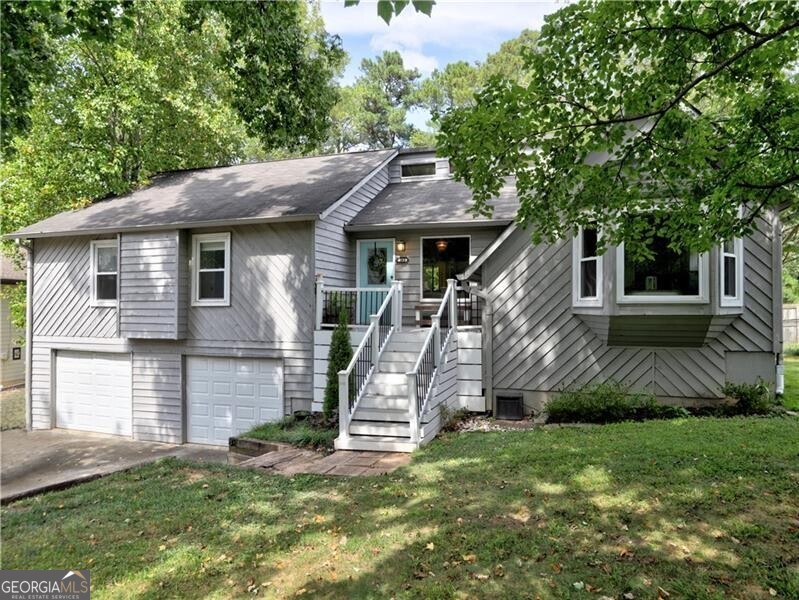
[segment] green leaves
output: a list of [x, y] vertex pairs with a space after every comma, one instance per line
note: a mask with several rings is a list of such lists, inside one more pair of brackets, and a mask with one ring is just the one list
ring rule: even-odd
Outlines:
[[[506, 74], [489, 80], [473, 105], [446, 115], [439, 138], [441, 152], [452, 156], [456, 174], [471, 186], [477, 199], [475, 211], [483, 211], [506, 177], [513, 175], [521, 202], [518, 218], [536, 240], [560, 238], [589, 218], [598, 220], [610, 244], [626, 239], [632, 248], [644, 232], [635, 224], [640, 214], [655, 208], [670, 213], [659, 230], [673, 237], [675, 245], [703, 249], [723, 239], [749, 231], [757, 216], [769, 207], [784, 208], [795, 203], [799, 176], [798, 92], [796, 77], [790, 75], [799, 55], [799, 8], [783, 3], [716, 3], [710, 6], [669, 3], [578, 2], [548, 16], [537, 44], [522, 50], [528, 77], [513, 86]], [[748, 206], [743, 218], [738, 217], [738, 206]]]

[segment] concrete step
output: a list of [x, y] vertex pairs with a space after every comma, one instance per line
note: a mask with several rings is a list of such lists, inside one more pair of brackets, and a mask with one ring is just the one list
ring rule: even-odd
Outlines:
[[407, 423], [410, 417], [408, 408], [389, 409], [385, 408], [366, 408], [359, 404], [352, 420], [357, 421], [380, 421], [400, 423]]
[[399, 438], [384, 436], [367, 437], [355, 436], [351, 436], [345, 439], [338, 438], [334, 441], [334, 445], [337, 450], [351, 450], [372, 451], [395, 452], [412, 452], [419, 446], [411, 442], [406, 438]]
[[350, 422], [349, 431], [350, 435], [375, 436], [403, 437], [410, 438], [410, 427], [409, 423], [391, 423], [375, 421], [356, 421], [354, 420]]
[[361, 398], [358, 409], [397, 410], [403, 410], [407, 412], [409, 409], [409, 401], [407, 396], [399, 395], [389, 396], [391, 395], [366, 394]]

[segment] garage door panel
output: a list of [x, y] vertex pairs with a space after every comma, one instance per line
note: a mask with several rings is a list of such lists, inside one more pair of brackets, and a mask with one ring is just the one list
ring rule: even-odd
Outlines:
[[56, 427], [128, 436], [132, 435], [132, 407], [131, 362], [129, 354], [119, 354], [61, 351], [56, 353]]
[[279, 420], [283, 412], [282, 381], [282, 366], [279, 360], [269, 359], [215, 358], [187, 357], [187, 380], [188, 429], [190, 442], [220, 445], [227, 445], [229, 437], [242, 433], [263, 422]]

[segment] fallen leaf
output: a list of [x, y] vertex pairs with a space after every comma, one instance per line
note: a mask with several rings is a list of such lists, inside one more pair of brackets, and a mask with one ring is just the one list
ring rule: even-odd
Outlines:
[[658, 594], [658, 598], [664, 598], [662, 599], [669, 598], [671, 594], [661, 587], [657, 587]]
[[577, 590], [582, 590], [586, 587], [585, 586], [584, 582], [580, 581], [573, 583], [573, 587]]
[[504, 576], [504, 567], [500, 564], [499, 564], [494, 567], [493, 572], [494, 576], [500, 578]]
[[562, 565], [559, 563], [554, 563], [552, 566], [552, 570], [556, 573], [560, 573], [562, 570]]
[[163, 545], [163, 544], [159, 546], [159, 551], [164, 551], [166, 549], [166, 545]]
[[433, 542], [428, 542], [430, 543], [427, 543], [425, 548], [430, 551], [434, 550], [435, 546]]
[[476, 562], [477, 558], [475, 554], [469, 554], [462, 556], [463, 561], [467, 562], [468, 563], [472, 563], [472, 564]]

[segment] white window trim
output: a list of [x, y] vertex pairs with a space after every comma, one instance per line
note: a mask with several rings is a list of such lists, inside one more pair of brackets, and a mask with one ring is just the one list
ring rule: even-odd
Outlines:
[[[431, 158], [423, 158], [405, 159], [401, 160], [399, 164], [401, 181], [406, 182], [431, 180], [440, 179], [442, 178], [438, 168], [438, 160], [435, 156]], [[428, 164], [430, 163], [434, 164], [434, 173], [431, 175], [407, 176], [402, 176], [402, 165], [413, 165]]]
[[472, 253], [472, 235], [439, 235], [437, 236], [424, 236], [420, 237], [419, 252], [419, 282], [420, 286], [419, 291], [419, 297], [421, 302], [440, 302], [443, 298], [433, 298], [424, 296], [424, 279], [423, 246], [424, 240], [431, 239], [439, 240], [442, 239], [467, 238], [469, 242], [469, 264], [471, 264], [475, 258]]
[[[744, 302], [744, 267], [743, 238], [734, 238], [733, 243], [733, 253], [729, 253], [725, 252], [723, 243], [719, 248], [719, 303], [721, 307], [742, 307]], [[735, 258], [736, 279], [736, 294], [732, 296], [725, 295], [724, 290], [725, 268], [725, 256], [730, 256]]]
[[[192, 258], [191, 262], [192, 266], [191, 288], [192, 306], [230, 306], [230, 285], [231, 275], [230, 268], [231, 246], [231, 235], [229, 231], [222, 233], [196, 234], [192, 235]], [[224, 242], [225, 252], [224, 279], [224, 297], [220, 299], [201, 299], [198, 297], [199, 293], [199, 281], [200, 269], [199, 250], [201, 242]]]
[[[599, 255], [592, 257], [583, 258], [582, 254], [583, 236], [583, 227], [579, 227], [577, 234], [572, 240], [572, 303], [574, 307], [603, 307], [603, 256]], [[597, 295], [592, 297], [582, 297], [580, 292], [582, 288], [581, 283], [581, 263], [590, 260], [595, 260], [597, 269], [596, 284]]]
[[[104, 240], [94, 240], [90, 242], [91, 285], [91, 300], [90, 305], [97, 307], [115, 307], [118, 305], [119, 291], [119, 245], [117, 239], [108, 239]], [[97, 275], [115, 275], [117, 279], [116, 299], [97, 299]], [[113, 248], [117, 250], [117, 267], [116, 271], [98, 272], [97, 267], [97, 248]]]
[[616, 291], [617, 303], [622, 304], [705, 304], [709, 302], [709, 257], [708, 253], [700, 253], [698, 257], [699, 263], [699, 295], [680, 295], [668, 296], [637, 294], [627, 296], [624, 292], [624, 242], [617, 247], [616, 254]]

